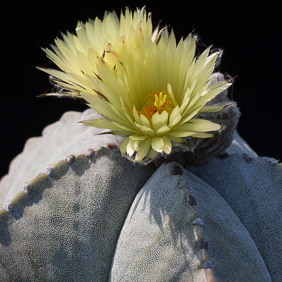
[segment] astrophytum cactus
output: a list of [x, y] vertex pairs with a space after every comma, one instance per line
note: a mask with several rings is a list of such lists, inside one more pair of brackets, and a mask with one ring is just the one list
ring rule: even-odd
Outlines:
[[[85, 117], [98, 118], [98, 114], [89, 109], [85, 113], [71, 112], [64, 114], [60, 121], [48, 126], [43, 132], [43, 137], [32, 138], [27, 143], [22, 154], [15, 158], [10, 167], [9, 174], [2, 179], [0, 187], [1, 201], [4, 206], [0, 211], [0, 281], [231, 281], [281, 281], [282, 274], [281, 265], [282, 246], [281, 242], [282, 166], [273, 159], [258, 157], [237, 134], [228, 150], [205, 164], [197, 167], [168, 162], [157, 168], [152, 163], [146, 166], [135, 164], [124, 157], [116, 146], [122, 141], [114, 135], [97, 135], [104, 131], [75, 123]], [[58, 142], [52, 142], [56, 136]]]
[[196, 37], [191, 34], [177, 43], [173, 32], [157, 28], [153, 31], [151, 18], [143, 9], [133, 12], [127, 10], [118, 18], [115, 13], [106, 13], [104, 19], [77, 24], [76, 35], [68, 33], [53, 46], [45, 51], [62, 71], [40, 68], [49, 74], [55, 86], [53, 95], [63, 95], [83, 98], [91, 108], [83, 113], [73, 112], [65, 113], [61, 120], [45, 128], [41, 137], [28, 139], [23, 152], [12, 161], [8, 175], [2, 178], [0, 185], [0, 252], [0, 281], [81, 281], [160, 282], [164, 281], [213, 282], [282, 282], [282, 166], [275, 159], [258, 157], [235, 130], [240, 115], [236, 103], [228, 99], [226, 90], [232, 81], [215, 72], [219, 52], [210, 54], [210, 47], [195, 58]]

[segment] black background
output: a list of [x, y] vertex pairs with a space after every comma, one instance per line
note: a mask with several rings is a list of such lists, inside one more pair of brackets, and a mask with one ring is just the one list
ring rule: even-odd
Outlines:
[[42, 131], [45, 126], [58, 120], [65, 111], [74, 110], [81, 111], [87, 108], [83, 103], [77, 100], [50, 98], [35, 98], [51, 88], [48, 79], [48, 75], [34, 68], [33, 66], [54, 67], [53, 63], [47, 58], [40, 47], [47, 47], [53, 43], [54, 38], [67, 30], [74, 32], [78, 20], [85, 21], [89, 18], [102, 17], [105, 10], [120, 12], [126, 6], [132, 8], [141, 7], [146, 4], [147, 11], [153, 11], [153, 21], [155, 25], [162, 19], [162, 25], [168, 24], [172, 26], [178, 40], [182, 35], [186, 36], [193, 30], [200, 36], [201, 50], [212, 44], [216, 48], [222, 48], [224, 52], [220, 70], [233, 76], [238, 75], [233, 86], [233, 97], [238, 103], [242, 113], [238, 129], [240, 133], [260, 156], [269, 156], [282, 160], [282, 149], [280, 145], [281, 133], [281, 108], [282, 104], [281, 93], [282, 62], [281, 55], [281, 20], [278, 1], [251, 2], [247, 1], [241, 3], [237, 1], [169, 1], [152, 1], [148, 2], [138, 1], [50, 1], [6, 1], [1, 7], [1, 93], [0, 112], [1, 116], [0, 131], [0, 177], [8, 172], [9, 161], [22, 151], [25, 141], [31, 136], [40, 136]]

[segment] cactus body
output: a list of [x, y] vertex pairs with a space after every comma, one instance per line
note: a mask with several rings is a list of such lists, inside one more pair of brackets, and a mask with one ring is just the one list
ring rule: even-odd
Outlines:
[[[237, 216], [221, 196], [210, 186], [193, 174], [183, 169], [175, 163], [162, 165], [141, 190], [132, 205], [118, 242], [112, 269], [111, 281], [251, 281], [271, 281], [270, 277], [259, 252], [250, 235]], [[176, 169], [184, 173], [173, 175]]]
[[107, 281], [110, 269], [111, 261], [118, 236], [131, 204], [136, 194], [153, 172], [152, 167], [146, 166], [134, 165], [126, 159], [120, 156], [118, 148], [113, 150], [103, 148], [93, 154], [90, 158], [79, 154], [71, 165], [63, 161], [47, 169], [47, 174], [40, 174], [27, 185], [29, 188], [17, 195], [17, 198], [6, 204], [7, 211], [2, 208], [0, 216], [0, 227], [1, 281], [17, 281], [21, 280], [30, 281]]
[[235, 155], [231, 155], [225, 159], [216, 158], [200, 167], [188, 167], [186, 168], [210, 185], [222, 196], [238, 216], [249, 232], [264, 259], [270, 273], [274, 281], [279, 281], [282, 277], [281, 261], [282, 257], [282, 246], [281, 242], [282, 234], [282, 219], [281, 215], [282, 207], [282, 166], [276, 160], [268, 158], [252, 158], [245, 154]]
[[[0, 281], [109, 281], [186, 281], [263, 281], [281, 282], [281, 220], [279, 216], [281, 209], [281, 166], [272, 159], [258, 157], [238, 135], [224, 154], [198, 167], [182, 167], [175, 163], [163, 164], [156, 172], [153, 164], [146, 166], [137, 165], [123, 157], [115, 146], [122, 138], [110, 135], [95, 135], [103, 131], [73, 123], [86, 118], [75, 112], [65, 114], [61, 121], [46, 128], [43, 133], [43, 138], [32, 139], [27, 144], [23, 153], [13, 161], [8, 175], [1, 180], [0, 191], [1, 203], [6, 202], [5, 209], [0, 209]], [[97, 115], [89, 110], [82, 115]]]
[[59, 121], [48, 126], [43, 130], [42, 137], [38, 137], [30, 138], [26, 143], [22, 154], [18, 155], [11, 163], [8, 175], [1, 180], [0, 193], [0, 206], [3, 206], [5, 202], [22, 190], [23, 183], [33, 178], [39, 173], [43, 172], [47, 165], [58, 162], [59, 160], [64, 159], [69, 155], [82, 154], [89, 148], [98, 148], [101, 146], [107, 146], [108, 143], [120, 144], [123, 138], [119, 136], [109, 135], [96, 135], [98, 134], [107, 131], [91, 127], [84, 126], [78, 122], [84, 119], [93, 118], [100, 118], [99, 114], [92, 110], [88, 109], [82, 113], [78, 112], [68, 112], [63, 115]]

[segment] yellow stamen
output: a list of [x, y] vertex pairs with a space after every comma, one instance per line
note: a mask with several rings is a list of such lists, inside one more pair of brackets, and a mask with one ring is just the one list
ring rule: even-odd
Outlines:
[[173, 102], [168, 92], [163, 90], [159, 91], [155, 91], [146, 97], [142, 108], [139, 112], [138, 110], [139, 114], [143, 114], [146, 118], [150, 120], [157, 111], [160, 115], [164, 109], [169, 114], [170, 114], [174, 107], [173, 106]]

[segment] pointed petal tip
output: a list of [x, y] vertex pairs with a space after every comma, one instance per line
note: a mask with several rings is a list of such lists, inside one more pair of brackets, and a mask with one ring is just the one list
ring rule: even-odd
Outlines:
[[227, 108], [233, 105], [231, 104], [233, 103], [229, 103], [225, 105], [224, 105], [222, 109]]
[[35, 97], [43, 98], [41, 97], [59, 96], [63, 96], [63, 94], [57, 93], [45, 93], [41, 94]]
[[45, 93], [35, 96], [38, 98], [42, 98], [47, 96], [47, 94]]
[[230, 78], [225, 81], [228, 83], [232, 82], [230, 83], [232, 83], [236, 80], [234, 79], [238, 77], [238, 75], [235, 76]]

